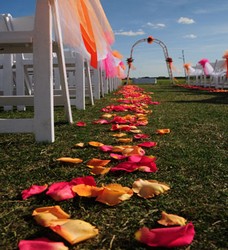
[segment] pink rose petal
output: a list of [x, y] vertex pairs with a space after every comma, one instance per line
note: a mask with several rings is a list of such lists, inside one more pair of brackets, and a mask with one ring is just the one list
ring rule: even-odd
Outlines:
[[127, 156], [121, 155], [119, 154], [111, 153], [110, 156], [115, 159], [120, 160], [127, 158]]
[[72, 186], [73, 185], [68, 182], [56, 182], [51, 185], [46, 193], [46, 194], [50, 196], [56, 201], [60, 201], [70, 199], [75, 197], [77, 195], [71, 190]]
[[86, 126], [86, 123], [82, 121], [80, 121], [76, 123], [77, 126], [82, 127]]
[[87, 176], [83, 177], [79, 177], [75, 178], [70, 181], [70, 184], [75, 186], [76, 185], [83, 184], [92, 186], [96, 186], [96, 182], [93, 176]]
[[144, 227], [140, 229], [140, 230], [136, 232], [135, 236], [137, 240], [149, 246], [154, 247], [180, 247], [188, 245], [192, 243], [195, 233], [194, 227], [192, 223], [188, 223], [187, 225], [183, 226], [164, 228], [148, 229], [150, 228]]
[[144, 139], [149, 138], [149, 135], [145, 134], [138, 134], [134, 135], [134, 138], [137, 139]]
[[29, 188], [25, 190], [22, 191], [22, 199], [24, 200], [30, 197], [31, 196], [42, 193], [43, 192], [47, 189], [48, 185], [46, 184], [41, 186], [39, 185], [33, 185]]
[[148, 147], [146, 148], [153, 147], [154, 147], [158, 144], [156, 142], [148, 141], [146, 142], [145, 142], [138, 144], [138, 146], [143, 147]]
[[68, 250], [68, 246], [67, 248], [62, 242], [55, 242], [48, 240], [50, 239], [44, 238], [36, 238], [38, 239], [30, 240], [20, 240], [18, 247], [19, 247], [19, 250]]
[[112, 151], [113, 147], [114, 146], [108, 145], [104, 145], [100, 147], [100, 150], [104, 152], [108, 152]]

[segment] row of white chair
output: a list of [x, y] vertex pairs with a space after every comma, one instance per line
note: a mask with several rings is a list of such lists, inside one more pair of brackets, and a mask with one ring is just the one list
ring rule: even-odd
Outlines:
[[[55, 140], [54, 129], [54, 105], [63, 105], [65, 108], [66, 117], [69, 123], [73, 122], [72, 118], [71, 105], [75, 105], [78, 108], [85, 110], [86, 88], [91, 104], [94, 104], [94, 98], [98, 99], [108, 92], [117, 88], [120, 82], [117, 78], [107, 79], [101, 66], [97, 69], [90, 69], [88, 59], [85, 59], [82, 54], [73, 52], [63, 42], [59, 21], [58, 10], [58, 1], [41, 0], [37, 0], [35, 19], [26, 17], [17, 19], [13, 18], [9, 15], [2, 15], [0, 25], [0, 52], [1, 56], [0, 63], [0, 91], [2, 94], [0, 97], [0, 106], [4, 106], [5, 110], [10, 110], [15, 104], [19, 109], [24, 110], [25, 106], [34, 105], [34, 118], [30, 119], [0, 119], [0, 133], [25, 132], [30, 132], [34, 133], [37, 141], [45, 141], [52, 142]], [[31, 27], [26, 26], [30, 18]]]
[[226, 75], [226, 61], [224, 60], [217, 60], [213, 63], [212, 63], [207, 62], [206, 66], [205, 64], [206, 70], [200, 63], [196, 64], [196, 66], [186, 65], [185, 66], [187, 74], [187, 83], [190, 85], [205, 87], [219, 89], [227, 89], [228, 87], [228, 81]]
[[[106, 85], [110, 82], [105, 81], [104, 73], [100, 75], [97, 69], [90, 68], [88, 61], [84, 59], [84, 69], [79, 70], [79, 66], [82, 62], [83, 58], [69, 49], [64, 51], [68, 80], [70, 91], [71, 104], [76, 106], [79, 109], [85, 109], [85, 97], [89, 97], [90, 104], [94, 105], [94, 99], [98, 99], [102, 96], [104, 96], [104, 85]], [[2, 75], [0, 81], [1, 85], [0, 90], [2, 95], [8, 96], [15, 95], [33, 95], [34, 91], [33, 77], [33, 59], [32, 54], [17, 54], [15, 55], [11, 54], [9, 55], [4, 55], [1, 61]], [[17, 18], [13, 18], [10, 14], [5, 14], [0, 16], [1, 30], [5, 29], [10, 31], [27, 30], [31, 30], [34, 24], [34, 17], [30, 16]], [[58, 63], [56, 55], [53, 55], [54, 75], [54, 94], [61, 94], [61, 87], [59, 75]], [[80, 92], [84, 91], [77, 88], [78, 98], [76, 98], [76, 85], [79, 80], [84, 82], [85, 88], [85, 95]], [[8, 62], [9, 68], [4, 65], [3, 59], [7, 61], [7, 57], [10, 61]], [[21, 105], [16, 108], [19, 110], [25, 110], [25, 105]], [[12, 106], [5, 106], [4, 109], [8, 110], [12, 109]], [[5, 102], [8, 98], [4, 98]], [[84, 72], [85, 75], [80, 75]], [[5, 80], [6, 76], [8, 80]], [[80, 98], [84, 96], [84, 99]], [[102, 71], [101, 68], [98, 70]]]

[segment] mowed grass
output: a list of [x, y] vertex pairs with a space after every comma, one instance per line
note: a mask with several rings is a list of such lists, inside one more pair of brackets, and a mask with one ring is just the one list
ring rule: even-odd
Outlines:
[[[20, 192], [34, 184], [42, 185], [46, 183], [51, 184], [58, 181], [70, 181], [72, 178], [89, 175], [90, 171], [86, 166], [86, 162], [93, 158], [110, 159], [109, 154], [99, 151], [99, 149], [88, 146], [84, 148], [77, 148], [73, 145], [80, 142], [98, 141], [112, 146], [117, 144], [111, 135], [110, 125], [95, 125], [91, 123], [102, 115], [101, 108], [114, 103], [117, 97], [114, 93], [107, 95], [96, 103], [94, 107], [88, 106], [85, 111], [73, 110], [74, 122], [83, 121], [87, 123], [87, 127], [79, 127], [65, 123], [64, 118], [63, 108], [55, 108], [55, 125], [56, 140], [53, 144], [36, 143], [32, 134], [0, 134], [0, 141], [0, 230], [0, 250], [16, 249], [20, 239], [31, 239], [39, 237], [47, 237], [52, 240], [62, 241], [71, 249], [91, 249], [103, 250], [134, 249], [141, 250], [150, 248], [134, 240], [134, 234], [140, 227], [145, 226], [152, 228], [160, 227], [157, 223], [162, 211], [179, 215], [194, 223], [196, 234], [191, 246], [180, 248], [185, 249], [199, 250], [228, 249], [227, 238], [227, 212], [228, 122], [228, 93], [212, 93], [196, 90], [189, 90], [171, 85], [167, 82], [161, 81], [156, 85], [150, 86], [146, 85], [142, 86], [146, 91], [155, 93], [151, 96], [154, 101], [159, 101], [161, 105], [153, 105], [149, 107], [153, 112], [149, 116], [149, 125], [140, 128], [145, 133], [150, 135], [150, 140], [159, 143], [155, 148], [146, 149], [146, 155], [153, 155], [157, 157], [158, 172], [149, 174], [141, 172], [127, 173], [109, 173], [104, 176], [94, 176], [98, 185], [113, 183], [118, 183], [130, 187], [137, 178], [152, 179], [167, 183], [171, 188], [168, 192], [154, 198], [146, 200], [134, 195], [131, 199], [113, 207], [108, 206], [98, 202], [91, 198], [77, 198], [58, 203], [43, 193], [23, 201]], [[32, 217], [32, 212], [36, 207], [60, 205], [63, 210], [71, 214], [71, 218], [84, 220], [96, 226], [99, 230], [99, 236], [73, 246], [71, 246], [49, 229], [39, 226]], [[61, 164], [55, 160], [64, 156], [75, 157], [83, 159], [83, 163], [77, 165]], [[24, 112], [0, 112], [1, 117], [32, 117], [32, 110]], [[154, 131], [160, 128], [168, 128], [172, 130], [170, 134], [159, 136]], [[112, 160], [111, 165], [115, 166], [116, 162]]]

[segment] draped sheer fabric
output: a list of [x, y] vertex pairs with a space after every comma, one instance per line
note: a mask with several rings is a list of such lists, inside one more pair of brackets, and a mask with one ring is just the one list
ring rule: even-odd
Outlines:
[[100, 0], [90, 0], [90, 4], [91, 3], [98, 18], [105, 36], [106, 40], [110, 46], [111, 45], [114, 43], [115, 39], [113, 31], [105, 13], [102, 6], [100, 2]]
[[95, 68], [97, 68], [98, 62], [107, 58], [108, 57], [111, 44], [114, 42], [114, 35], [112, 29], [99, 0], [58, 0], [58, 3], [61, 27], [63, 37], [64, 45], [65, 45], [73, 49], [78, 53], [81, 53], [85, 58], [89, 58], [91, 65]]
[[61, 29], [63, 40], [64, 46], [68, 48], [72, 49], [76, 52], [81, 54], [86, 58], [90, 58], [90, 56], [86, 48], [82, 37], [80, 25], [80, 19], [79, 14], [75, 0], [58, 0], [58, 8], [60, 20]]

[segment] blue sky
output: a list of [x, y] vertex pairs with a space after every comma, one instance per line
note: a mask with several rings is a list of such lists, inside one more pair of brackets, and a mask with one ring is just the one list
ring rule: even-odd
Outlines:
[[[129, 57], [131, 47], [137, 40], [151, 36], [162, 41], [167, 46], [169, 54], [172, 59], [177, 70], [173, 75], [184, 75], [183, 67], [182, 52], [184, 50], [185, 61], [190, 63], [195, 64], [202, 58], [207, 58], [212, 62], [217, 59], [221, 59], [224, 53], [228, 48], [228, 0], [174, 0], [101, 0], [102, 5], [109, 21], [115, 34], [115, 42], [112, 46], [113, 50], [117, 50], [124, 55], [124, 61]], [[131, 71], [131, 77], [146, 76], [160, 76], [167, 75], [167, 71], [163, 52], [160, 46], [154, 43], [150, 44], [145, 43], [141, 43], [135, 47], [133, 54], [135, 70]], [[14, 16], [30, 15], [34, 14], [35, 4], [35, 0], [0, 0], [0, 9], [1, 13], [10, 13]]]

